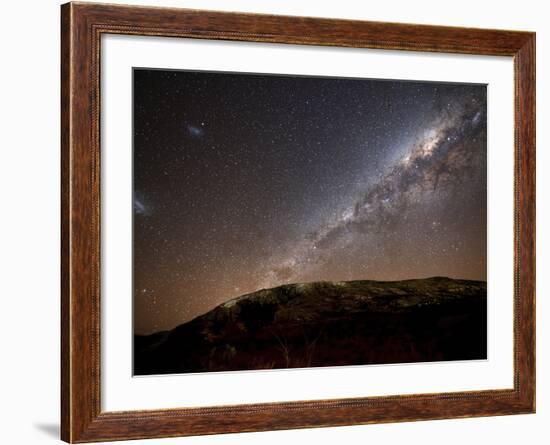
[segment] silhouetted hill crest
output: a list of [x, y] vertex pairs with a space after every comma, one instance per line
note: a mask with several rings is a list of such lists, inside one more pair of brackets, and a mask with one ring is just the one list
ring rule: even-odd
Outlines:
[[[394, 281], [359, 280], [344, 282], [321, 281], [317, 282], [286, 284], [270, 289], [263, 289], [231, 299], [206, 313], [165, 333], [148, 336], [136, 336], [135, 369], [138, 374], [244, 369], [257, 369], [269, 367], [291, 367], [411, 361], [429, 361], [447, 356], [468, 357], [468, 348], [477, 336], [482, 344], [471, 349], [473, 356], [478, 357], [486, 353], [486, 285], [483, 281], [460, 280], [443, 277]], [[437, 346], [441, 341], [454, 344], [446, 351]], [[295, 355], [301, 350], [301, 357], [290, 357], [287, 348]], [[348, 356], [338, 356], [338, 348]], [[459, 346], [460, 341], [466, 341], [466, 347]], [[311, 349], [312, 337], [316, 346]], [[383, 347], [383, 341], [392, 343]], [[351, 349], [350, 343], [357, 343]]]

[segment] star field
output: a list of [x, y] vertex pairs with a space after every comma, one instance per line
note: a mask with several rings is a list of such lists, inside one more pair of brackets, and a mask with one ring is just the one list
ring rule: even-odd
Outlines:
[[171, 328], [198, 315], [231, 298], [263, 288], [294, 282], [365, 279], [392, 280], [440, 275], [468, 279], [486, 279], [486, 89], [485, 85], [176, 71], [134, 69], [134, 316], [136, 333], [147, 333]]

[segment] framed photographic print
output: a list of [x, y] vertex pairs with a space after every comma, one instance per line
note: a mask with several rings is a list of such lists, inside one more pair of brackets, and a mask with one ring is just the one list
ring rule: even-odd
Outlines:
[[535, 411], [535, 186], [535, 37], [533, 33], [145, 7], [71, 3], [62, 6], [62, 438], [68, 443], [526, 413]]

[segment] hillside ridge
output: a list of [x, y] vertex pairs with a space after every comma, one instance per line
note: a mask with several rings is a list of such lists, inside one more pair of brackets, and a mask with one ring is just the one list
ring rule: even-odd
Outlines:
[[[286, 284], [268, 289], [263, 289], [228, 300], [205, 313], [168, 331], [145, 336], [135, 335], [135, 373], [140, 374], [251, 369], [278, 367], [326, 366], [333, 364], [360, 364], [455, 359], [466, 359], [469, 354], [481, 358], [486, 354], [486, 299], [486, 283], [482, 281], [454, 279], [445, 276], [395, 281], [356, 280], [350, 281], [326, 281]], [[468, 348], [458, 345], [462, 341], [475, 342], [468, 330], [473, 330], [481, 345], [473, 345], [470, 354]], [[343, 352], [352, 342], [357, 350], [346, 356]], [[311, 350], [311, 338], [315, 338], [315, 348]], [[289, 357], [289, 350], [294, 351], [294, 360]], [[297, 357], [303, 354], [309, 355], [307, 359]], [[385, 347], [379, 346], [385, 342], [391, 342]]]

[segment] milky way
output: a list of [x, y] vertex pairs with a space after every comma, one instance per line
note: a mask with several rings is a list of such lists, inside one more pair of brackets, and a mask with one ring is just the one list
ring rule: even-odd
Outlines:
[[148, 70], [134, 70], [134, 236], [135, 330], [141, 333], [167, 329], [190, 319], [235, 296], [284, 283], [329, 280], [421, 278], [438, 275], [471, 279], [486, 279], [486, 86], [443, 83]]

